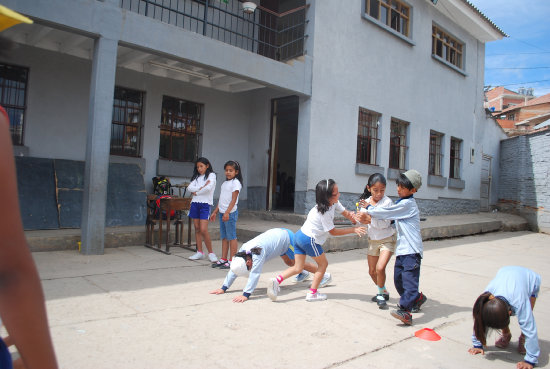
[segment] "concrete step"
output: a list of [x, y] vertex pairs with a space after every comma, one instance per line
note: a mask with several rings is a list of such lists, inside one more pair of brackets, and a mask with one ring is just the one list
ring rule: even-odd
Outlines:
[[[437, 216], [426, 217], [421, 223], [422, 240], [456, 237], [498, 231], [518, 231], [529, 230], [528, 222], [520, 216], [498, 212], [500, 213], [484, 213]], [[295, 232], [299, 229], [305, 220], [305, 215], [281, 212], [250, 211], [242, 210], [237, 223], [237, 237], [240, 242], [246, 242], [269, 229], [280, 227], [287, 228]], [[81, 234], [80, 229], [58, 229], [54, 230], [38, 230], [25, 232], [26, 238], [31, 251], [77, 250]], [[143, 245], [145, 238], [145, 226], [133, 226], [129, 227], [110, 227], [105, 230], [105, 247], [114, 247]], [[367, 239], [351, 236], [330, 237], [322, 247], [327, 251], [347, 250], [367, 247]], [[209, 223], [209, 232], [212, 240], [216, 241], [220, 239], [219, 226], [217, 222]], [[336, 219], [337, 227], [351, 226], [350, 222], [344, 224], [345, 219]], [[187, 240], [187, 221], [183, 229], [184, 239]], [[190, 240], [194, 241], [194, 230], [192, 229]], [[170, 239], [174, 239], [173, 231]]]

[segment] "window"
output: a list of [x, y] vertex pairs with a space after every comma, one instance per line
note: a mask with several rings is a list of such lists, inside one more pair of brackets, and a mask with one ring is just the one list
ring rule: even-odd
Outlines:
[[516, 114], [512, 113], [507, 116], [507, 120], [513, 120], [511, 121], [515, 120], [515, 115]]
[[406, 153], [408, 148], [406, 144], [408, 123], [392, 118], [391, 122], [390, 135], [390, 144], [389, 163], [389, 167], [395, 169], [405, 169], [405, 165]]
[[435, 131], [430, 131], [429, 157], [429, 174], [431, 175], [442, 176], [442, 156], [443, 158], [442, 149], [442, 142], [443, 134]]
[[199, 136], [202, 105], [195, 103], [170, 97], [163, 96], [160, 131], [160, 139], [159, 156], [162, 158], [175, 161], [193, 162], [198, 156]]
[[143, 106], [144, 92], [119, 87], [115, 87], [111, 132], [110, 153], [113, 155], [120, 155], [137, 157], [140, 155], [141, 135], [143, 111]]
[[378, 134], [378, 123], [381, 115], [363, 108], [359, 108], [359, 109], [357, 145], [357, 163], [373, 165], [377, 165], [377, 160]]
[[10, 121], [10, 131], [13, 145], [23, 146], [24, 121], [26, 110], [26, 94], [29, 70], [26, 68], [0, 63], [0, 105], [2, 105], [8, 114]]
[[460, 179], [461, 159], [461, 150], [462, 140], [453, 137], [451, 138], [450, 161], [450, 169], [449, 178]]
[[384, 24], [407, 37], [409, 36], [410, 12], [410, 7], [400, 0], [366, 0], [365, 7], [367, 14]]
[[460, 69], [463, 69], [463, 44], [456, 39], [440, 29], [440, 28], [434, 25], [432, 28], [432, 55], [436, 55], [445, 61], [455, 66]]

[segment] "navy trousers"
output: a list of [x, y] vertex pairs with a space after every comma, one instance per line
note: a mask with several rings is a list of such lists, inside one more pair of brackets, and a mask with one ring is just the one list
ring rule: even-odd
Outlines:
[[394, 269], [394, 284], [400, 296], [400, 300], [399, 304], [408, 311], [412, 309], [414, 302], [419, 298], [420, 294], [418, 290], [419, 284], [420, 269], [421, 263], [421, 258], [420, 254], [409, 254], [407, 255], [400, 255], [396, 257]]

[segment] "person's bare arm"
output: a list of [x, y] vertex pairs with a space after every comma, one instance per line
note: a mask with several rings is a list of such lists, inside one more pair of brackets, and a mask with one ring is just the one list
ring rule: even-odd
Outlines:
[[57, 368], [57, 364], [47, 320], [44, 296], [38, 273], [25, 239], [19, 208], [16, 181], [16, 175], [11, 138], [9, 131], [9, 123], [4, 115], [0, 113], [0, 179], [0, 193], [3, 197], [3, 210], [0, 214], [0, 313], [2, 320], [22, 359], [27, 369], [48, 369]]

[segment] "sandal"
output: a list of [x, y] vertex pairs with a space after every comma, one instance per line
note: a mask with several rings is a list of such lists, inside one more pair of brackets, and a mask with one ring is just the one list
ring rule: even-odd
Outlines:
[[522, 332], [519, 338], [518, 343], [518, 347], [517, 349], [520, 354], [524, 355], [526, 354], [525, 343], [525, 337]]
[[512, 336], [511, 333], [507, 333], [509, 334], [500, 334], [500, 336], [495, 342], [495, 346], [499, 348], [504, 348], [508, 347], [509, 344]]

